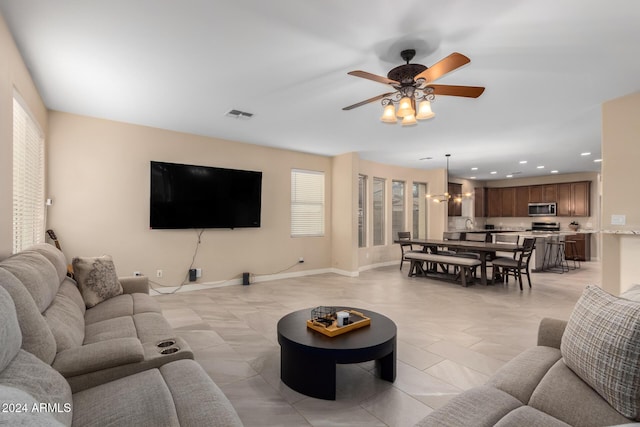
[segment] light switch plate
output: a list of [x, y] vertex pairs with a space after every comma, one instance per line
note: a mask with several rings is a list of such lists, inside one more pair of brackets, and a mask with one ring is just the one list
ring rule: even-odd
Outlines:
[[625, 225], [626, 223], [626, 215], [611, 215], [611, 225]]

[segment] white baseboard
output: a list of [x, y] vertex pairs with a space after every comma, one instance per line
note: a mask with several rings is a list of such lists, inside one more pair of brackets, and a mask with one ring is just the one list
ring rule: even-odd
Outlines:
[[[360, 271], [349, 271], [333, 268], [324, 268], [322, 269], [306, 270], [302, 271], [276, 274], [252, 276], [251, 283], [257, 283], [283, 279], [308, 276], [321, 274], [332, 273], [350, 277], [357, 277]], [[242, 285], [242, 278], [229, 279], [231, 280], [212, 282], [186, 284], [181, 287], [156, 287], [151, 289], [150, 293], [152, 296], [164, 294], [180, 293], [185, 292], [223, 287], [235, 285]], [[376, 268], [369, 265], [366, 269]], [[379, 264], [376, 266], [383, 266], [383, 264]]]

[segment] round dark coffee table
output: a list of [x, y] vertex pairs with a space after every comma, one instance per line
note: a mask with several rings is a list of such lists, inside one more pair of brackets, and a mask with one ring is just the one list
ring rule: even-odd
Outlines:
[[336, 393], [336, 364], [356, 363], [375, 360], [377, 371], [382, 379], [393, 382], [396, 376], [396, 337], [397, 329], [395, 323], [385, 316], [372, 311], [355, 308], [336, 307], [339, 309], [352, 309], [361, 312], [371, 319], [370, 325], [333, 337], [326, 336], [307, 327], [306, 322], [311, 316], [311, 308], [297, 311], [289, 314], [280, 319], [277, 326], [278, 340], [281, 347], [281, 380], [292, 389], [308, 396], [335, 401]]

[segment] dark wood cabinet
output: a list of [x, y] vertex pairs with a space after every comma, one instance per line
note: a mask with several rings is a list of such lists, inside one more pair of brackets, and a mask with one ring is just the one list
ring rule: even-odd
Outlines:
[[[528, 217], [528, 203], [557, 203], [557, 216], [564, 216], [585, 217], [590, 216], [590, 181], [579, 181], [581, 182], [559, 183], [527, 186], [492, 188], [485, 188], [484, 192], [482, 216], [493, 217]], [[478, 203], [476, 199], [476, 212], [480, 212]]]
[[475, 187], [474, 190], [474, 217], [487, 217], [487, 190], [483, 187]]
[[487, 217], [498, 217], [502, 216], [502, 203], [501, 188], [487, 188]]
[[515, 188], [515, 208], [514, 217], [528, 217], [529, 190], [530, 186], [520, 186]]
[[460, 201], [455, 201], [455, 196], [462, 194], [462, 184], [448, 183], [448, 192], [451, 197], [448, 202], [448, 216], [462, 216], [462, 205]]
[[542, 192], [542, 185], [534, 185], [532, 186], [528, 186], [529, 190], [529, 198], [528, 202], [531, 203], [542, 202], [542, 197], [543, 199]]
[[557, 208], [557, 216], [566, 216], [585, 217], [590, 215], [590, 181], [585, 181], [583, 182], [564, 183], [556, 185], [558, 189]]
[[557, 200], [557, 184], [547, 184], [542, 186], [542, 196], [543, 200], [540, 201], [544, 202], [556, 202]]
[[[566, 236], [565, 241], [565, 255], [566, 259], [570, 260], [575, 259], [581, 261], [589, 261], [591, 258], [591, 234], [587, 233], [578, 233], [578, 234]], [[575, 242], [575, 246], [567, 242], [571, 241]]]
[[515, 187], [506, 187], [501, 189], [501, 217], [515, 217], [515, 193], [516, 195]]

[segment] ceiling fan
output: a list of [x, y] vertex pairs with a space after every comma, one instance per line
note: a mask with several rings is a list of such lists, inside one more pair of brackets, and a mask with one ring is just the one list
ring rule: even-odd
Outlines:
[[[474, 98], [479, 97], [484, 91], [485, 87], [445, 85], [433, 84], [431, 83], [448, 73], [470, 62], [469, 58], [459, 53], [455, 52], [430, 67], [419, 64], [409, 64], [417, 52], [413, 48], [401, 52], [402, 59], [406, 61], [406, 64], [396, 67], [389, 71], [386, 77], [358, 70], [349, 72], [350, 75], [371, 80], [391, 86], [394, 90], [343, 108], [343, 110], [350, 110], [380, 99], [385, 107], [381, 121], [388, 123], [397, 123], [397, 118], [401, 118], [403, 126], [416, 124], [416, 120], [427, 119], [436, 115], [431, 111], [430, 102], [434, 100], [436, 95], [456, 96]], [[415, 105], [420, 102], [417, 111]], [[394, 110], [398, 103], [398, 111]]]

